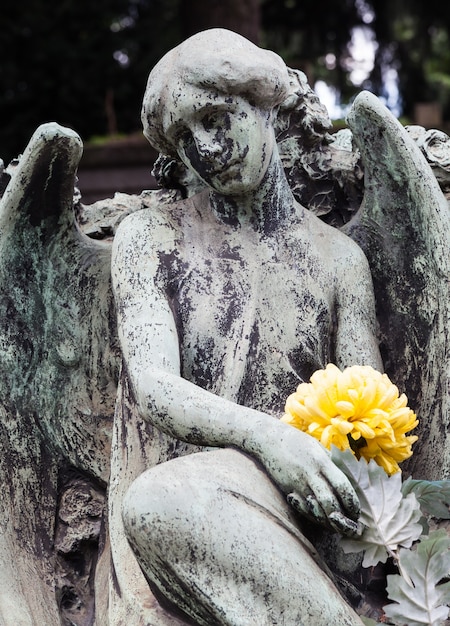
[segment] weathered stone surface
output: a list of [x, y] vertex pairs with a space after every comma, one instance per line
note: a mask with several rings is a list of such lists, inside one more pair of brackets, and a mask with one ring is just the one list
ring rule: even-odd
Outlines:
[[[144, 131], [155, 146], [175, 155], [206, 184], [205, 192], [171, 206], [135, 212], [121, 223], [114, 240], [112, 269], [124, 366], [122, 392], [116, 419], [110, 492], [111, 532], [114, 566], [123, 569], [124, 558], [115, 560], [114, 546], [123, 545], [117, 509], [128, 483], [146, 467], [147, 471], [132, 485], [125, 500], [124, 517], [127, 535], [148, 581], [166, 606], [198, 624], [360, 624], [359, 620], [315, 561], [314, 551], [294, 524], [285, 497], [297, 511], [324, 524], [348, 532], [353, 528], [354, 504], [352, 491], [312, 439], [274, 419], [281, 414], [288, 392], [332, 359], [343, 365], [357, 362], [381, 366], [375, 335], [373, 292], [366, 262], [356, 244], [300, 206], [295, 200], [284, 173], [273, 129], [274, 109], [290, 95], [292, 80], [280, 58], [261, 50], [232, 33], [213, 31], [196, 36], [167, 55], [151, 73], [143, 106]], [[236, 452], [207, 451], [178, 458], [177, 439], [193, 446], [236, 447]], [[125, 574], [119, 578], [118, 604], [133, 593]], [[247, 464], [257, 461], [269, 477], [253, 478]], [[289, 563], [284, 578], [278, 562]], [[295, 587], [301, 600], [291, 595]], [[136, 458], [131, 459], [129, 440]]]
[[60, 624], [56, 589], [54, 541], [58, 504], [58, 487], [62, 471], [71, 465], [104, 486], [108, 482], [112, 423], [118, 373], [119, 355], [116, 342], [115, 317], [110, 288], [110, 244], [96, 242], [82, 234], [75, 223], [73, 211], [73, 193], [75, 174], [81, 152], [81, 141], [76, 134], [55, 124], [47, 124], [37, 130], [14, 172], [0, 205], [0, 306], [3, 322], [0, 333], [0, 473], [5, 488], [0, 505], [0, 622], [6, 626], [14, 625]]
[[446, 200], [431, 170], [416, 144], [399, 123], [373, 95], [365, 93], [358, 95], [348, 120], [361, 151], [366, 171], [365, 195], [363, 204], [355, 219], [347, 225], [347, 232], [359, 243], [369, 259], [377, 298], [377, 315], [380, 326], [381, 350], [386, 371], [406, 394], [420, 419], [419, 440], [407, 468], [418, 478], [437, 479], [448, 478], [450, 473], [449, 436], [449, 300], [448, 296], [449, 274], [448, 252], [450, 245], [450, 214]]
[[[303, 533], [301, 518], [313, 518], [325, 526], [350, 531], [357, 511], [349, 485], [314, 442], [278, 421], [286, 397], [298, 383], [327, 362], [381, 364], [376, 344], [379, 338], [387, 372], [409, 396], [421, 419], [420, 440], [409, 468], [419, 477], [448, 477], [448, 206], [438, 184], [446, 193], [450, 158], [447, 136], [415, 127], [406, 132], [370, 94], [359, 96], [349, 119], [352, 130], [329, 136], [329, 119], [300, 72], [288, 70], [277, 56], [261, 50], [231, 33], [213, 30], [174, 50], [151, 75], [144, 108], [147, 135], [173, 157], [160, 157], [156, 174], [174, 189], [113, 197], [85, 207], [72, 192], [82, 144], [75, 133], [52, 123], [39, 128], [20, 161], [7, 167], [1, 181], [11, 180], [0, 205], [0, 306], [5, 322], [0, 328], [0, 474], [6, 487], [0, 505], [0, 624], [7, 626], [162, 626], [190, 624], [361, 624], [359, 619], [337, 593], [330, 571]], [[379, 333], [376, 337], [371, 279], [362, 252], [346, 237], [311, 214], [345, 230], [361, 245], [368, 257], [375, 287]], [[119, 349], [109, 273], [114, 236], [113, 268], [120, 341]], [[120, 359], [124, 361], [118, 388]]]

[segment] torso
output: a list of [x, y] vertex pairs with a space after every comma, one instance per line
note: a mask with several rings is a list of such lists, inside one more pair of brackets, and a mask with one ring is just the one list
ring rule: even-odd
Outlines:
[[162, 269], [158, 278], [169, 299], [179, 334], [182, 376], [222, 397], [275, 414], [282, 413], [286, 396], [315, 371], [334, 359], [333, 344], [336, 280], [327, 249], [327, 239], [321, 223], [313, 222], [312, 229], [309, 215], [295, 218], [286, 232], [280, 231], [268, 237], [262, 237], [252, 229], [230, 227], [217, 220], [205, 202], [198, 199], [170, 207], [168, 215], [174, 237], [160, 254]]

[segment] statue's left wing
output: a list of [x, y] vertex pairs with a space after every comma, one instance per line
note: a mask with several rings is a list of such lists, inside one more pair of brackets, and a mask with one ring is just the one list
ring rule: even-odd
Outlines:
[[420, 478], [447, 478], [450, 470], [449, 353], [450, 345], [449, 305], [450, 243], [450, 215], [447, 202], [428, 164], [415, 143], [401, 125], [376, 97], [366, 91], [355, 99], [348, 121], [362, 156], [365, 170], [365, 196], [359, 212], [345, 227], [346, 232], [359, 243], [368, 258], [373, 276], [381, 343], [380, 348], [387, 373], [407, 395], [420, 420], [419, 437], [409, 468]]

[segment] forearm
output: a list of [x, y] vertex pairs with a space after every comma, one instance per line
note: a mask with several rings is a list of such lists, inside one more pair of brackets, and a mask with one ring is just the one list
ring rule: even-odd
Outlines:
[[177, 375], [160, 370], [147, 370], [142, 372], [135, 386], [135, 391], [141, 415], [150, 421], [159, 429], [179, 439], [198, 445], [219, 446], [232, 446], [259, 457], [259, 441], [262, 434], [283, 427], [273, 416], [229, 401], [201, 388]]
[[[341, 532], [353, 531], [358, 512], [358, 501], [348, 481], [331, 461], [327, 452], [318, 442], [308, 435], [264, 413], [233, 403], [196, 386], [174, 373], [148, 370], [142, 375], [137, 393], [140, 411], [143, 417], [150, 420], [156, 427], [182, 440], [196, 444], [222, 447], [231, 446], [241, 450], [261, 462], [268, 474], [285, 495], [295, 499], [294, 507], [300, 512], [326, 525], [330, 525]], [[336, 520], [331, 514], [338, 514]]]

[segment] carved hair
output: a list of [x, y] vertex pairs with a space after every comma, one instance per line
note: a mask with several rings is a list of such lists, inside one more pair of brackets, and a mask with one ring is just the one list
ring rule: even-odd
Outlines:
[[288, 136], [293, 137], [297, 136], [304, 147], [309, 149], [313, 146], [324, 142], [329, 143], [329, 137], [328, 133], [332, 127], [332, 123], [326, 109], [308, 83], [305, 73], [287, 67], [290, 81], [290, 92], [280, 106], [279, 112], [274, 124], [277, 142], [281, 142]]
[[289, 94], [290, 84], [288, 72], [285, 64], [279, 56], [272, 52], [258, 47], [240, 35], [224, 29], [212, 29], [196, 34], [166, 54], [153, 69], [149, 76], [142, 109], [142, 118], [144, 133], [154, 147], [164, 154], [176, 156], [176, 148], [167, 137], [167, 131], [176, 120], [178, 100], [189, 90], [201, 103], [202, 93], [214, 91], [227, 95], [238, 95], [244, 97], [253, 105], [269, 111], [280, 105]]

